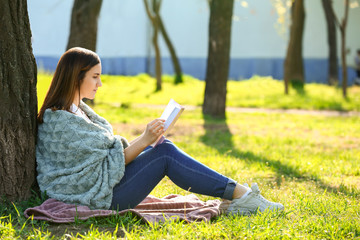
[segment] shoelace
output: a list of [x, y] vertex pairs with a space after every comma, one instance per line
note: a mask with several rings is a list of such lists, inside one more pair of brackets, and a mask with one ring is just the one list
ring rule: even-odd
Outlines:
[[259, 200], [263, 202], [267, 205], [272, 205], [272, 202], [271, 202], [263, 197], [260, 193], [255, 193], [255, 195], [254, 196], [259, 199]]
[[258, 189], [258, 185], [256, 184], [255, 184], [251, 187], [253, 194], [254, 192], [254, 196], [267, 205], [272, 205], [274, 204], [270, 201], [264, 198], [260, 193], [261, 193], [259, 187]]

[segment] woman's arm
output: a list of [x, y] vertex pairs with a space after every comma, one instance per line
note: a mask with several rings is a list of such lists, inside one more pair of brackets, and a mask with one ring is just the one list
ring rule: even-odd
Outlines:
[[125, 159], [125, 164], [127, 165], [133, 160], [148, 146], [158, 139], [164, 132], [164, 120], [162, 119], [155, 119], [147, 125], [146, 130], [139, 137], [132, 141], [131, 140], [130, 146], [126, 147], [124, 151]]
[[143, 135], [143, 132], [142, 134], [131, 141], [130, 140], [130, 145], [131, 145], [138, 141]]

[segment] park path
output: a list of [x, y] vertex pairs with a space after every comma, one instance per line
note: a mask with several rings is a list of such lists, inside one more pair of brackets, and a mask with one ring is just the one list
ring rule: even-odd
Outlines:
[[[356, 116], [360, 117], [360, 112], [354, 111], [346, 111], [324, 110], [315, 110], [293, 109], [279, 109], [257, 108], [234, 107], [227, 107], [226, 110], [230, 112], [254, 113], [281, 113], [288, 114], [311, 115], [324, 116], [345, 117]], [[167, 106], [165, 105], [141, 104], [134, 104], [133, 107], [146, 108], [163, 109]], [[200, 106], [187, 105], [184, 105], [185, 109], [190, 110], [202, 109], [201, 108]]]

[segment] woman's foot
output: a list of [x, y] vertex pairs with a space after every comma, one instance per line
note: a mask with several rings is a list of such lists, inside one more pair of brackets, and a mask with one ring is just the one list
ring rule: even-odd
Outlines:
[[246, 196], [232, 200], [228, 208], [227, 209], [226, 213], [231, 214], [249, 215], [258, 211], [263, 213], [266, 209], [273, 210], [281, 211], [285, 208], [282, 204], [269, 201], [263, 197], [260, 193], [259, 186], [255, 183], [253, 183], [251, 187], [251, 192], [246, 195]]

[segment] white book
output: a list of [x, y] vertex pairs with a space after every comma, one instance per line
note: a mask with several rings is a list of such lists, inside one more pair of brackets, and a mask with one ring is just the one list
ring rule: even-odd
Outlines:
[[175, 123], [184, 110], [184, 107], [182, 106], [172, 99], [171, 98], [168, 104], [164, 110], [160, 118], [165, 120], [164, 126], [164, 130], [165, 130], [164, 134], [157, 139], [151, 146], [156, 146], [164, 141], [165, 137], [163, 136], [167, 133], [168, 133]]

